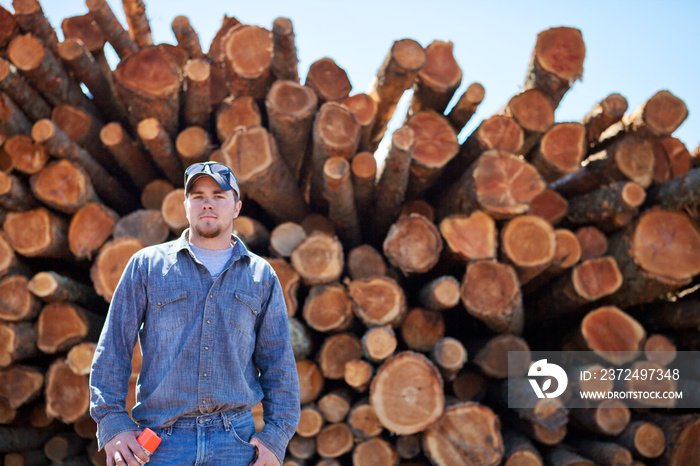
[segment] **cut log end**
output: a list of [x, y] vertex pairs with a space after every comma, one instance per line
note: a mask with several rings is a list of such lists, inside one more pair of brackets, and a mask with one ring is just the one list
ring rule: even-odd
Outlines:
[[571, 276], [574, 288], [579, 296], [588, 301], [593, 301], [612, 294], [618, 290], [622, 285], [623, 281], [623, 277], [618, 267], [617, 261], [611, 256], [604, 256], [599, 258], [586, 260], [574, 268]]
[[501, 232], [501, 248], [510, 261], [518, 267], [535, 267], [551, 263], [556, 251], [556, 237], [552, 225], [540, 217], [532, 215], [523, 215], [514, 218], [508, 222]]
[[664, 431], [659, 427], [657, 425], [650, 422], [643, 422], [640, 426], [635, 429], [633, 441], [634, 448], [642, 457], [652, 459], [657, 458], [663, 454], [666, 446], [666, 441]]
[[383, 250], [389, 262], [398, 267], [405, 273], [420, 273], [428, 271], [436, 265], [439, 259], [443, 246], [442, 240], [438, 231], [434, 224], [420, 214], [412, 214], [408, 216], [400, 217], [398, 221], [392, 225], [383, 243]]
[[96, 292], [108, 302], [110, 302], [117, 285], [126, 266], [132, 255], [144, 247], [143, 243], [137, 239], [133, 238], [120, 238], [109, 243], [104, 246], [94, 261], [91, 270], [91, 276]]
[[335, 238], [327, 234], [317, 232], [307, 237], [292, 251], [291, 260], [292, 265], [302, 277], [307, 284], [318, 284], [329, 283], [338, 279], [343, 271], [344, 263], [342, 244]]
[[371, 326], [380, 325], [397, 325], [406, 313], [406, 299], [402, 289], [395, 280], [388, 277], [375, 276], [352, 281], [348, 285], [349, 294], [354, 303], [353, 310], [362, 321]]
[[580, 79], [583, 73], [583, 64], [585, 56], [585, 46], [582, 35], [580, 30], [574, 28], [564, 27], [557, 27], [548, 29], [539, 33], [536, 41], [535, 50], [538, 62], [543, 69], [556, 75], [563, 80], [571, 82], [575, 80]]
[[469, 313], [483, 321], [492, 329], [498, 332], [504, 332], [521, 333], [523, 324], [523, 318], [522, 297], [517, 276], [514, 270], [511, 266], [493, 261], [478, 261], [469, 264], [461, 285], [461, 294], [462, 302]]
[[641, 350], [643, 342], [646, 337], [646, 333], [643, 327], [632, 317], [615, 306], [604, 306], [588, 313], [581, 322], [581, 332], [588, 348], [595, 352], [605, 359], [615, 364], [621, 364], [635, 359]]

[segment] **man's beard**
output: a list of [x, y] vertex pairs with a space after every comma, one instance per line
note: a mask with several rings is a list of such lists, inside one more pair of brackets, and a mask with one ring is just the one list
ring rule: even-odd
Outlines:
[[206, 229], [200, 226], [195, 226], [194, 229], [198, 236], [203, 238], [210, 239], [218, 237], [222, 232], [222, 228], [219, 226]]

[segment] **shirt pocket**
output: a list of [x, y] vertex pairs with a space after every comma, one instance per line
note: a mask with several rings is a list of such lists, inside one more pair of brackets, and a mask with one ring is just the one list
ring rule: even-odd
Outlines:
[[174, 330], [189, 321], [189, 309], [187, 301], [187, 289], [162, 289], [151, 292], [148, 297], [150, 305], [150, 316], [154, 326], [167, 331]]
[[254, 333], [255, 323], [261, 309], [261, 302], [256, 296], [242, 291], [234, 291], [234, 300], [233, 311], [230, 315], [230, 323], [242, 333], [246, 335], [250, 335]]

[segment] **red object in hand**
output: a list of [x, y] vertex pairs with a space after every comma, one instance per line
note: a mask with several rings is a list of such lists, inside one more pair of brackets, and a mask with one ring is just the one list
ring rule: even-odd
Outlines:
[[140, 445], [146, 449], [149, 453], [153, 454], [159, 445], [161, 440], [151, 429], [147, 428], [138, 436], [137, 440]]

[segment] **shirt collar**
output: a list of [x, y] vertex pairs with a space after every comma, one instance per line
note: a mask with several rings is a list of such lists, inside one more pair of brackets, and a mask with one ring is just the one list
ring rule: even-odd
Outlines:
[[[188, 240], [190, 229], [188, 228], [183, 231], [180, 237], [176, 240], [174, 242], [168, 253], [169, 254], [175, 254], [184, 249], [188, 251], [192, 257], [194, 257]], [[232, 234], [231, 237], [231, 244], [233, 247], [232, 259], [235, 261], [243, 257], [248, 257], [250, 260], [250, 254], [247, 248], [241, 240], [236, 235]]]

